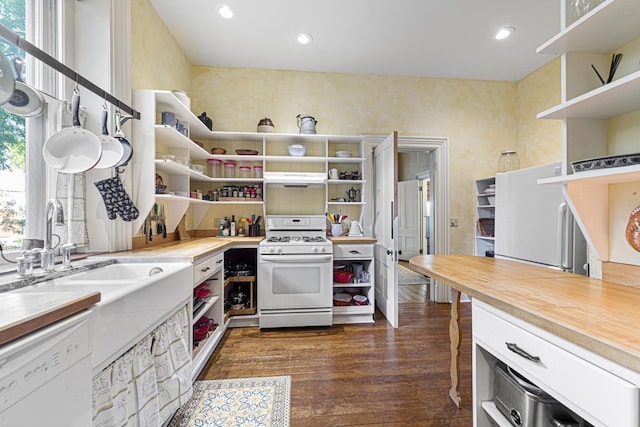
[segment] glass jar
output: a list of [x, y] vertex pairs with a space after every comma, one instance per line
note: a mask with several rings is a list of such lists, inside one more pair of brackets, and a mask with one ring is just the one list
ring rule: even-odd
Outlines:
[[225, 162], [224, 165], [224, 174], [225, 178], [235, 178], [236, 176], [236, 163], [234, 162]]
[[208, 159], [207, 162], [209, 166], [209, 173], [210, 177], [217, 178], [221, 178], [222, 176], [222, 161], [218, 159]]
[[242, 178], [250, 178], [251, 176], [251, 167], [249, 166], [240, 166], [239, 169], [239, 177]]
[[507, 150], [502, 152], [499, 158], [498, 165], [498, 172], [506, 172], [515, 170], [519, 169], [520, 165], [519, 158], [518, 154], [512, 150]]
[[254, 177], [257, 178], [262, 178], [263, 176], [263, 166], [258, 165], [254, 165], [253, 168]]

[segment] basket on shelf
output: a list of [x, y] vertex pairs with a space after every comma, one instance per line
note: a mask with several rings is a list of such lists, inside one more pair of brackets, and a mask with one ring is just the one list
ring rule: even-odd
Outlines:
[[494, 218], [479, 218], [478, 220], [478, 224], [479, 230], [482, 236], [485, 237], [494, 237], [494, 222], [495, 222]]

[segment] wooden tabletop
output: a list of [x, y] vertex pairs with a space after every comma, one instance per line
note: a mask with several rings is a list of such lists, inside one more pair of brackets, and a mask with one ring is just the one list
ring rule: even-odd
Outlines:
[[20, 293], [8, 292], [0, 293], [0, 345], [27, 334], [92, 306], [100, 301], [100, 293], [79, 291], [59, 292], [38, 292]]
[[464, 255], [427, 255], [410, 258], [410, 269], [439, 280], [457, 290], [487, 303], [630, 369], [640, 372], [640, 289], [593, 279], [583, 276], [501, 259]]

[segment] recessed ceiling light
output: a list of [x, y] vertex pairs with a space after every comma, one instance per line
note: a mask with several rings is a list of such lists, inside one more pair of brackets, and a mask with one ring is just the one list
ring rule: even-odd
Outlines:
[[296, 38], [297, 42], [304, 45], [308, 44], [312, 42], [312, 36], [306, 33], [301, 33], [296, 36]]
[[218, 14], [222, 17], [226, 19], [230, 19], [234, 17], [236, 13], [234, 9], [227, 5], [221, 5], [218, 9]]
[[515, 31], [515, 27], [503, 27], [496, 33], [495, 38], [496, 40], [500, 40], [504, 39], [508, 37]]

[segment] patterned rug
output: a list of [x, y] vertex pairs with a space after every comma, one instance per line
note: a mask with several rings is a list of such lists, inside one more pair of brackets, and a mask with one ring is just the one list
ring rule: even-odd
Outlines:
[[169, 424], [169, 427], [222, 426], [242, 426], [285, 427], [289, 426], [290, 396], [290, 376], [274, 376], [272, 377], [263, 377], [196, 381], [193, 386], [193, 395], [189, 401], [178, 410]]
[[407, 268], [400, 264], [398, 264], [398, 285], [405, 285], [412, 284], [410, 285], [421, 284], [428, 284], [428, 278], [421, 274], [415, 272]]

